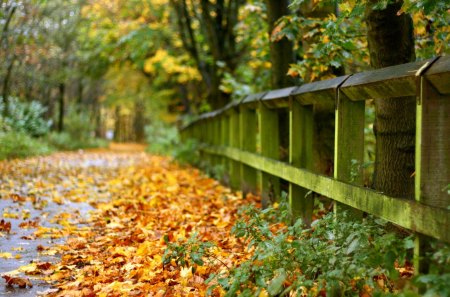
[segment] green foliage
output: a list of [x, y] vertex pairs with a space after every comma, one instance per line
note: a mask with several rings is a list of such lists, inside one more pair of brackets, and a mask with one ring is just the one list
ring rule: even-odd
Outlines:
[[450, 296], [450, 245], [442, 243], [437, 242], [433, 242], [432, 247], [434, 251], [428, 255], [430, 267], [430, 273], [425, 275], [420, 275], [415, 278], [414, 282], [420, 287], [425, 287], [424, 296]]
[[[373, 5], [373, 9], [385, 9], [389, 4], [398, 1], [390, 0], [375, 1], [371, 4], [368, 0], [346, 1], [339, 0], [317, 1], [293, 0], [290, 5], [291, 9], [299, 12], [280, 19], [278, 25], [281, 30], [272, 35], [272, 41], [277, 41], [284, 36], [298, 43], [297, 53], [301, 58], [297, 63], [292, 65], [289, 74], [293, 76], [299, 76], [305, 81], [312, 81], [318, 78], [328, 78], [334, 75], [334, 70], [344, 66], [346, 73], [353, 73], [366, 69], [369, 64], [364, 16], [367, 6]], [[419, 60], [425, 59], [448, 52], [450, 37], [448, 26], [450, 19], [447, 1], [423, 0], [405, 0], [398, 14], [405, 13], [411, 14], [414, 25], [415, 32], [416, 55]], [[328, 12], [321, 17], [316, 16], [320, 11]]]
[[[30, 135], [34, 137], [45, 135], [49, 130], [51, 122], [43, 119], [44, 114], [47, 109], [40, 103], [36, 101], [26, 102], [22, 102], [14, 97], [10, 97], [8, 103], [8, 109], [6, 112], [7, 116], [3, 118], [0, 115], [0, 129], [3, 124], [3, 131], [10, 130]], [[4, 106], [0, 104], [0, 113], [4, 113]], [[0, 96], [0, 102], [3, 101]]]
[[0, 160], [7, 159], [22, 158], [35, 155], [39, 155], [51, 153], [53, 150], [50, 146], [41, 140], [32, 137], [22, 132], [17, 132], [12, 131], [8, 132], [0, 132]]
[[155, 121], [150, 125], [146, 126], [146, 137], [148, 145], [147, 150], [154, 154], [169, 155], [178, 161], [184, 164], [188, 164], [199, 165], [200, 159], [198, 152], [198, 142], [193, 139], [188, 139], [184, 141], [181, 140], [177, 127], [160, 122]]
[[[441, 243], [433, 245], [435, 252], [430, 255], [431, 270], [429, 274], [418, 276], [406, 282], [407, 286], [400, 293], [395, 287], [395, 283], [400, 280], [400, 275], [396, 267], [404, 264], [414, 245], [412, 237], [400, 238], [395, 234], [386, 232], [386, 222], [369, 216], [361, 221], [353, 221], [344, 213], [337, 216], [331, 213], [314, 222], [310, 228], [305, 228], [301, 220], [297, 220], [292, 226], [287, 224], [291, 218], [285, 194], [284, 199], [278, 205], [262, 210], [252, 205], [246, 206], [239, 210], [240, 219], [236, 222], [232, 230], [235, 236], [246, 241], [248, 250], [252, 253], [252, 257], [239, 265], [218, 274], [214, 273], [205, 281], [210, 285], [208, 292], [212, 293], [218, 286], [225, 290], [227, 296], [258, 296], [264, 291], [270, 296], [289, 296], [293, 294], [304, 296], [357, 296], [365, 293], [374, 296], [398, 296], [407, 297], [430, 296], [449, 296], [450, 289], [448, 285], [450, 278], [450, 247]], [[167, 246], [163, 259], [164, 266], [171, 263], [184, 267], [217, 263], [217, 258], [210, 252], [214, 245], [210, 242], [203, 242], [198, 239], [198, 234], [194, 233], [187, 241], [180, 240], [172, 244], [165, 236]], [[417, 292], [417, 288], [425, 289], [420, 296]]]
[[89, 114], [90, 113], [85, 112], [81, 110], [75, 106], [71, 106], [68, 111], [65, 119], [64, 131], [68, 133], [73, 139], [79, 139], [80, 141], [84, 141], [88, 142], [88, 140], [92, 138], [94, 134], [94, 128], [95, 126]]
[[56, 132], [52, 132], [45, 137], [46, 141], [52, 146], [60, 150], [73, 150], [82, 149], [103, 147], [107, 147], [108, 143], [106, 140], [101, 139], [93, 137], [85, 138], [78, 138], [74, 136], [67, 132], [58, 133]]
[[385, 233], [383, 229], [384, 223], [371, 217], [359, 222], [352, 221], [344, 214], [340, 214], [337, 218], [332, 214], [328, 214], [322, 219], [315, 221], [310, 229], [305, 229], [300, 219], [293, 225], [283, 227], [274, 232], [273, 225], [269, 222], [279, 217], [287, 219], [286, 208], [282, 206], [278, 209], [270, 208], [261, 211], [252, 207], [243, 210], [243, 218], [237, 222], [233, 230], [236, 236], [246, 239], [249, 247], [255, 248], [252, 258], [238, 267], [233, 268], [230, 274], [218, 276], [220, 285], [228, 292], [227, 296], [245, 295], [250, 296], [257, 295], [263, 288], [272, 296], [294, 292], [313, 296], [319, 291], [323, 291], [332, 296], [355, 296], [367, 285], [376, 289], [375, 278], [381, 276], [386, 276], [392, 279], [398, 278], [398, 273], [394, 266], [395, 261], [403, 263], [408, 249], [411, 248], [411, 239], [400, 240], [393, 234]]
[[198, 239], [198, 233], [193, 233], [187, 241], [179, 240], [174, 243], [169, 242], [169, 239], [167, 235], [164, 237], [167, 247], [164, 253], [163, 258], [163, 265], [167, 265], [173, 260], [178, 265], [184, 267], [188, 267], [190, 266], [195, 267], [195, 265], [204, 265], [204, 258], [210, 256], [210, 249], [216, 246], [211, 242], [203, 242]]
[[166, 154], [169, 152], [173, 151], [174, 147], [180, 142], [178, 131], [176, 127], [164, 123], [160, 121], [156, 121], [149, 125], [145, 129], [148, 146], [148, 151], [155, 154]]
[[66, 116], [65, 121], [65, 130], [61, 133], [53, 132], [48, 134], [45, 139], [51, 145], [59, 150], [72, 150], [92, 148], [105, 147], [109, 144], [106, 140], [100, 139], [95, 137], [94, 124], [88, 112], [82, 111], [74, 105], [69, 107], [69, 111]]

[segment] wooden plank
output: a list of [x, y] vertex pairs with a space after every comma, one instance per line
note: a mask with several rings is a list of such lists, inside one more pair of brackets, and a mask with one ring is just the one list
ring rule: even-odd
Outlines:
[[[238, 112], [234, 109], [230, 109], [229, 113], [230, 113], [229, 143], [230, 147], [239, 148], [240, 142], [240, 133], [239, 116]], [[233, 189], [238, 189], [240, 185], [241, 176], [240, 163], [232, 160], [230, 162], [230, 184]]]
[[[335, 118], [336, 122], [335, 127], [334, 178], [341, 181], [357, 185], [363, 185], [364, 142], [365, 106], [365, 101], [352, 101], [339, 91], [337, 109]], [[334, 203], [334, 210], [336, 214], [345, 210], [351, 217], [358, 218], [362, 218], [362, 212], [339, 203]]]
[[[212, 137], [212, 126], [209, 124], [211, 123], [209, 119], [205, 118], [202, 122], [203, 129], [201, 130], [203, 131], [202, 136], [202, 143], [208, 145], [212, 145], [211, 139]], [[207, 165], [207, 166], [211, 167], [213, 166], [212, 161], [213, 156], [208, 154], [205, 154], [203, 157], [203, 161], [205, 161]]]
[[[240, 124], [240, 145], [239, 147], [243, 150], [251, 152], [256, 152], [256, 146], [257, 124], [258, 126], [256, 112], [252, 110], [241, 105], [240, 108]], [[247, 165], [240, 163], [241, 167], [241, 179], [242, 177], [241, 187], [245, 198], [245, 194], [249, 192], [256, 192], [257, 188], [257, 171]]]
[[[215, 117], [211, 119], [212, 133], [212, 145], [216, 145], [214, 146], [220, 145], [220, 134], [221, 130], [220, 123], [220, 118], [219, 116], [215, 116]], [[213, 156], [212, 161], [212, 162], [215, 167], [221, 165], [221, 160], [222, 158], [218, 156]]]
[[[423, 76], [418, 78], [420, 87], [419, 100], [417, 101], [416, 118], [416, 124], [415, 187], [415, 200], [424, 204], [444, 209], [448, 209], [450, 205], [450, 195], [448, 195], [446, 189], [450, 182], [450, 100], [450, 95], [441, 95], [437, 89], [437, 86]], [[416, 274], [427, 272], [429, 264], [424, 260], [424, 256], [429, 249], [429, 238], [420, 235], [416, 236], [414, 254], [414, 265]], [[435, 74], [439, 75], [440, 72], [434, 72]]]
[[270, 91], [265, 94], [261, 99], [264, 103], [266, 107], [271, 108], [279, 108], [288, 107], [289, 103], [289, 97], [292, 91], [298, 88], [296, 87], [287, 87], [289, 88], [284, 88]]
[[264, 96], [267, 92], [262, 92], [255, 94], [251, 94], [245, 97], [241, 103], [241, 105], [243, 105], [247, 108], [251, 108], [255, 109], [258, 108], [259, 104], [259, 102]]
[[[261, 155], [273, 159], [279, 159], [279, 129], [278, 112], [268, 108], [260, 101], [258, 109], [259, 142], [258, 146], [260, 150]], [[275, 201], [280, 194], [280, 184], [279, 179], [269, 174], [263, 172], [258, 186], [261, 190], [262, 206], [266, 207]]]
[[420, 99], [417, 106], [416, 135], [416, 164], [415, 187], [416, 200], [435, 207], [446, 208], [450, 207], [450, 197], [445, 190], [450, 183], [450, 95], [442, 95], [436, 92], [435, 88], [425, 79], [421, 77], [421, 86]]
[[[313, 166], [313, 113], [312, 106], [305, 107], [291, 98], [290, 104], [289, 119], [289, 163], [293, 166], [312, 170]], [[290, 182], [289, 187], [289, 205], [294, 219], [301, 218], [304, 223], [309, 226], [311, 224], [314, 201], [313, 195], [307, 195], [310, 193], [309, 189], [298, 186]]]
[[334, 104], [335, 100], [336, 90], [350, 75], [345, 75], [347, 76], [343, 76], [331, 79], [305, 84], [292, 91], [291, 95], [303, 105], [308, 105], [320, 103], [321, 104]]
[[387, 98], [390, 100], [395, 97], [414, 96], [416, 95], [416, 79], [415, 74], [423, 65], [432, 59], [428, 60], [398, 65], [351, 75], [339, 89], [351, 100], [361, 100]]
[[450, 56], [443, 56], [438, 59], [426, 73], [425, 77], [433, 86], [440, 94], [450, 94]]
[[277, 176], [297, 185], [306, 188], [335, 200], [373, 215], [377, 216], [400, 226], [435, 238], [450, 243], [450, 210], [430, 206], [410, 200], [395, 198], [374, 191], [370, 189], [348, 184], [331, 178], [312, 173], [304, 169], [300, 169], [285, 163], [271, 159], [252, 153], [229, 147], [209, 147], [203, 149], [211, 153], [215, 153], [246, 164], [256, 169], [272, 175]]
[[[221, 120], [221, 145], [226, 146], [230, 145], [229, 144], [229, 116], [223, 113], [222, 114], [220, 118]], [[223, 181], [225, 184], [229, 184], [229, 172], [230, 168], [229, 167], [230, 162], [225, 156], [222, 160], [222, 165], [224, 169], [224, 174]]]

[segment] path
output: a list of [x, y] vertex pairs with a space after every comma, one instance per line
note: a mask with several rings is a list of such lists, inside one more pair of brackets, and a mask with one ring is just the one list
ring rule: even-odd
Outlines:
[[[206, 288], [204, 281], [212, 271], [198, 271], [193, 275], [171, 267], [163, 267], [161, 261], [166, 245], [164, 239], [172, 241], [184, 240], [197, 231], [201, 240], [213, 240], [219, 243], [217, 255], [223, 263], [231, 265], [239, 261], [242, 244], [228, 234], [236, 216], [236, 208], [246, 202], [216, 181], [202, 176], [196, 169], [179, 167], [166, 158], [144, 154], [142, 146], [114, 144], [110, 150], [96, 150], [87, 152], [59, 153], [50, 156], [4, 162], [0, 162], [0, 218], [5, 222], [0, 227], [0, 275], [30, 279], [33, 288], [1, 285], [0, 296], [33, 296], [45, 292], [61, 296], [94, 296], [111, 296], [153, 294], [161, 296], [204, 295]], [[60, 289], [52, 289], [52, 284]]]

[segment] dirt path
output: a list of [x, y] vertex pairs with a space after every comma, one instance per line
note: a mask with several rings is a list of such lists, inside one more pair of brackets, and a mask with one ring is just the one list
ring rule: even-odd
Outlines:
[[[112, 296], [153, 294], [202, 296], [206, 289], [204, 281], [212, 271], [202, 271], [187, 276], [174, 267], [168, 270], [163, 267], [161, 260], [166, 246], [163, 238], [173, 241], [185, 239], [196, 232], [202, 240], [213, 240], [220, 242], [218, 255], [223, 263], [233, 264], [238, 261], [242, 245], [228, 235], [238, 206], [247, 203], [212, 179], [204, 177], [195, 169], [176, 166], [166, 158], [150, 156], [143, 152], [144, 146], [113, 144], [111, 149], [71, 153], [59, 153], [49, 156], [29, 159], [0, 162], [0, 220], [4, 220], [0, 227], [0, 275], [4, 276], [5, 282], [0, 287], [0, 296], [34, 296], [44, 292], [62, 296]], [[33, 284], [31, 288], [21, 281], [27, 279]], [[229, 258], [235, 251], [237, 256]], [[13, 286], [5, 285], [9, 281]], [[17, 285], [26, 285], [23, 289]]]

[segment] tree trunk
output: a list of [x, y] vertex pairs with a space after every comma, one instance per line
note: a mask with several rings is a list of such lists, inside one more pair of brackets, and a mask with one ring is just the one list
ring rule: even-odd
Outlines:
[[[292, 86], [294, 82], [287, 74], [290, 64], [294, 63], [293, 43], [286, 38], [280, 39], [282, 40], [270, 42], [270, 59], [272, 64], [271, 71], [272, 71], [271, 78], [271, 87], [274, 89]], [[278, 19], [289, 14], [289, 8], [288, 10], [289, 0], [266, 0], [268, 14], [269, 34], [270, 37]]]
[[59, 86], [59, 105], [58, 124], [58, 132], [60, 132], [61, 133], [64, 129], [64, 123], [65, 99], [65, 85], [64, 83], [60, 83]]
[[9, 112], [9, 94], [11, 77], [15, 61], [16, 61], [17, 57], [14, 53], [9, 65], [8, 66], [5, 76], [3, 80], [3, 84], [2, 95], [4, 107], [3, 114], [6, 118]]
[[[412, 199], [414, 195], [414, 180], [413, 175], [414, 171], [415, 143], [415, 120], [416, 114], [415, 97], [404, 97], [387, 100], [375, 99], [375, 106], [376, 115], [374, 129], [376, 140], [376, 156], [373, 188], [392, 196]], [[376, 0], [372, 0], [367, 4], [366, 13], [366, 20], [368, 28], [367, 35], [370, 57], [370, 63], [373, 68], [380, 68], [415, 61], [413, 25], [410, 15], [406, 14], [396, 15], [404, 2], [400, 1], [389, 4], [386, 9], [375, 11], [372, 7]]]
[[114, 140], [118, 142], [120, 142], [122, 139], [122, 125], [123, 125], [122, 121], [121, 110], [120, 106], [117, 106], [115, 112], [115, 119], [114, 136]]
[[81, 107], [83, 103], [83, 94], [84, 90], [83, 79], [81, 78], [78, 79], [77, 97], [77, 101], [78, 107], [76, 108], [81, 108]]
[[145, 141], [145, 137], [145, 114], [144, 116], [145, 110], [145, 106], [143, 101], [138, 99], [135, 103], [135, 111], [133, 125], [134, 135], [135, 141], [140, 143]]
[[[313, 109], [313, 118], [314, 124], [313, 129], [313, 135], [316, 135], [313, 139], [313, 168], [315, 172], [329, 176], [333, 176], [334, 165], [335, 117], [335, 108], [334, 104], [314, 104]], [[336, 13], [336, 5], [332, 3], [324, 5], [317, 6], [315, 2], [311, 0], [303, 2], [298, 13], [305, 18], [319, 18], [323, 19], [332, 14]], [[335, 76], [341, 76], [345, 74], [345, 69], [342, 67], [338, 68], [333, 68], [328, 71]], [[311, 42], [305, 40], [301, 40], [300, 45], [307, 52], [311, 46]], [[307, 82], [312, 81], [312, 72], [308, 71], [303, 80]], [[320, 40], [316, 40], [315, 42], [320, 42]], [[315, 78], [320, 80], [320, 77]]]

